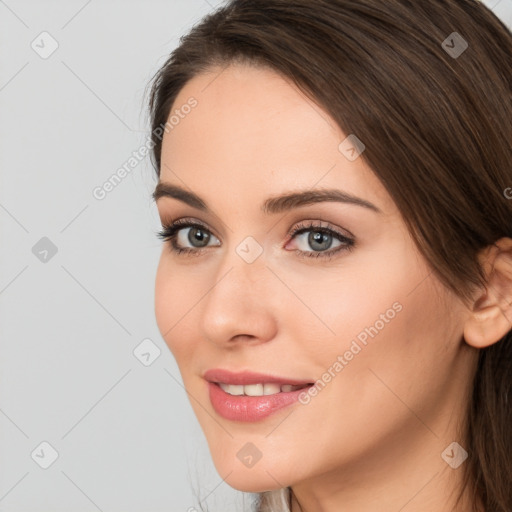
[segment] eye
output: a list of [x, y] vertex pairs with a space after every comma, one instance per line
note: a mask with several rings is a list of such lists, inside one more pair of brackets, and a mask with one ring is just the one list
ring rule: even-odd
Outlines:
[[354, 249], [355, 244], [355, 240], [341, 233], [327, 223], [327, 227], [320, 224], [311, 221], [306, 223], [299, 223], [291, 232], [289, 237], [297, 239], [300, 247], [295, 251], [300, 257], [326, 258], [331, 259], [333, 256], [342, 251], [350, 251]]
[[[292, 240], [296, 237], [301, 247], [294, 250], [298, 256], [303, 257], [325, 258], [330, 259], [340, 252], [354, 250], [355, 240], [339, 232], [328, 223], [324, 227], [321, 223], [309, 222], [297, 224], [288, 235]], [[158, 238], [170, 243], [170, 250], [176, 254], [197, 255], [202, 254], [212, 239], [217, 240], [216, 247], [221, 243], [204, 224], [188, 219], [180, 219], [163, 226], [162, 230], [157, 233]], [[308, 251], [308, 246], [312, 249]]]
[[[186, 219], [179, 219], [170, 224], [164, 225], [162, 230], [157, 233], [158, 238], [170, 243], [172, 251], [178, 254], [184, 253], [197, 255], [203, 252], [203, 249], [207, 247], [209, 242], [212, 238], [218, 240], [208, 229], [206, 226], [199, 222]], [[186, 247], [186, 244], [189, 244], [193, 247]]]

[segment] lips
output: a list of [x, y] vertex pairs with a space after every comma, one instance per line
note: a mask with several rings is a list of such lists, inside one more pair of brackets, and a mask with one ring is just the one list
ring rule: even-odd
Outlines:
[[245, 371], [236, 373], [220, 369], [213, 369], [205, 372], [203, 377], [207, 382], [208, 394], [212, 405], [217, 414], [230, 421], [243, 422], [255, 422], [263, 420], [269, 416], [285, 408], [298, 403], [299, 394], [305, 392], [301, 389], [314, 384], [307, 381], [267, 374]]

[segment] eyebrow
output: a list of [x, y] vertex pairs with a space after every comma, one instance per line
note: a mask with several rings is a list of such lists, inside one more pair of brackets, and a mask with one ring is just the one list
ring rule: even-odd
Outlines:
[[[291, 210], [295, 208], [320, 202], [338, 202], [356, 205], [362, 207], [369, 209], [377, 213], [383, 213], [378, 207], [366, 200], [337, 189], [318, 189], [293, 192], [271, 197], [265, 200], [261, 207], [262, 212], [266, 214], [275, 214]], [[163, 182], [159, 182], [156, 187], [152, 195], [155, 202], [162, 197], [167, 197], [174, 198], [206, 213], [212, 213], [206, 202], [194, 193], [178, 186]]]

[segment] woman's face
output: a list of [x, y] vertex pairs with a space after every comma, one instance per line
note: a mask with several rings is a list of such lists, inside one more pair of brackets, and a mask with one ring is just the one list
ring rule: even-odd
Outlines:
[[[440, 454], [456, 438], [456, 422], [462, 413], [472, 354], [461, 340], [467, 309], [441, 285], [417, 250], [392, 199], [358, 153], [358, 148], [325, 112], [272, 70], [232, 64], [197, 76], [182, 89], [171, 112], [175, 116], [163, 141], [160, 183], [178, 187], [201, 198], [197, 203], [163, 194], [156, 200], [163, 225], [182, 218], [204, 227], [179, 226], [174, 243], [193, 252], [174, 253], [170, 240], [164, 243], [156, 278], [155, 309], [159, 329], [177, 362], [193, 408], [208, 441], [215, 467], [229, 485], [252, 493], [292, 485], [332, 473], [354, 483], [363, 470], [366, 477], [375, 469], [393, 472], [398, 460], [414, 462], [418, 479], [425, 482], [433, 473], [421, 468], [446, 466]], [[207, 380], [230, 381], [230, 377], [204, 374], [212, 369], [266, 374], [252, 381], [242, 380], [225, 391]], [[339, 195], [310, 201], [278, 200], [281, 196], [314, 192], [334, 189]], [[300, 391], [268, 385], [273, 381], [317, 384]], [[344, 202], [342, 194], [359, 199]], [[239, 382], [250, 382], [254, 385], [242, 388]], [[295, 227], [305, 230], [292, 236]], [[361, 141], [369, 149], [372, 140]]]

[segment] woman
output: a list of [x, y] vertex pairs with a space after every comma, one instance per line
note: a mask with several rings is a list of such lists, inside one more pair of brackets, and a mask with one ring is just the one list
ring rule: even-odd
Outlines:
[[234, 0], [207, 17], [186, 35], [153, 79], [150, 100], [153, 158], [159, 181], [154, 194], [163, 228], [159, 235], [165, 242], [156, 276], [155, 304], [158, 327], [177, 361], [190, 401], [207, 439], [216, 469], [231, 487], [256, 494], [258, 511], [424, 512], [467, 511], [503, 512], [512, 510], [511, 384], [512, 380], [512, 34], [489, 10], [475, 0], [387, 0]]

